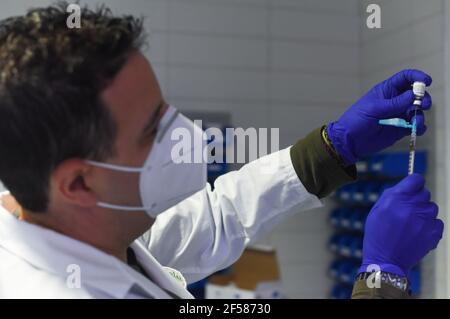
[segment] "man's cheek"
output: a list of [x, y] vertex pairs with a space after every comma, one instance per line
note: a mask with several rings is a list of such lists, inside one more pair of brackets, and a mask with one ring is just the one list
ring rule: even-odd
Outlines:
[[139, 186], [139, 173], [134, 173], [118, 172], [110, 171], [107, 178], [103, 179], [103, 183], [102, 187], [105, 191], [100, 201], [104, 201], [116, 204], [125, 205], [139, 206], [141, 202]]

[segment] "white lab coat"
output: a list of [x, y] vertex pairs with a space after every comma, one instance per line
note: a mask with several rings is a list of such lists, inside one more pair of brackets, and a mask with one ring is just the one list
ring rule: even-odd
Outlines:
[[[216, 180], [214, 192], [209, 186], [159, 216], [149, 232], [134, 242], [131, 246], [139, 262], [151, 279], [151, 281], [118, 259], [84, 243], [47, 229], [18, 220], [0, 207], [0, 298], [170, 298], [174, 295], [183, 298], [193, 298], [185, 288], [186, 284], [199, 280], [235, 262], [248, 244], [271, 229], [283, 219], [294, 213], [321, 206], [320, 199], [307, 192], [297, 176], [290, 160], [289, 148], [249, 163], [239, 170], [220, 177]], [[274, 174], [264, 173], [261, 168], [267, 162], [277, 166]]]

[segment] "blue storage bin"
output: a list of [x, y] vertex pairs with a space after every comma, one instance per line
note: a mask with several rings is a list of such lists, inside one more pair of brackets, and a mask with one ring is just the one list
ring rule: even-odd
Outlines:
[[335, 279], [339, 277], [339, 269], [341, 262], [340, 260], [337, 260], [333, 261], [329, 268], [328, 272], [330, 276], [330, 277], [335, 278]]
[[381, 174], [383, 170], [383, 154], [377, 154], [373, 156], [368, 160], [368, 169], [369, 173], [374, 174]]
[[353, 238], [353, 236], [349, 235], [342, 235], [338, 243], [338, 248], [337, 252], [342, 256], [347, 257], [351, 257], [352, 255], [351, 249], [351, 245]]
[[368, 205], [373, 204], [377, 201], [380, 195], [380, 189], [382, 185], [380, 182], [372, 181], [373, 182], [368, 182], [365, 188], [364, 193], [364, 203]]
[[353, 266], [349, 275], [349, 279], [348, 283], [352, 285], [353, 285], [355, 281], [358, 274], [359, 269], [360, 265], [358, 264], [353, 264]]
[[345, 201], [349, 201], [351, 200], [352, 188], [356, 187], [353, 185], [355, 184], [349, 184], [340, 188], [336, 193], [337, 198], [340, 200]]
[[397, 184], [394, 182], [386, 182], [382, 184], [381, 185], [379, 189], [379, 197], [381, 197], [381, 196], [385, 190], [389, 189], [390, 188], [391, 188]]
[[421, 273], [420, 268], [419, 266], [415, 266], [409, 273], [408, 278], [410, 282], [411, 287], [410, 287], [412, 295], [414, 295], [416, 296], [420, 294], [421, 290]]
[[358, 222], [360, 218], [360, 210], [356, 209], [355, 208], [352, 212], [351, 218], [350, 221], [350, 229], [356, 231], [358, 231], [359, 230], [357, 226]]
[[336, 234], [331, 237], [331, 238], [328, 245], [329, 249], [334, 252], [337, 252], [339, 247], [339, 243], [341, 239], [342, 236], [338, 234]]
[[367, 186], [367, 182], [358, 182], [354, 184], [354, 186], [351, 191], [351, 202], [361, 204], [365, 203], [364, 202], [364, 196], [365, 190]]
[[368, 210], [363, 209], [359, 209], [354, 211], [351, 222], [352, 228], [353, 230], [358, 231], [362, 231], [364, 230], [365, 222], [367, 218], [368, 214]]
[[333, 288], [330, 295], [330, 298], [335, 299], [350, 299], [351, 297], [352, 291], [352, 287], [348, 285], [338, 284], [333, 287]]
[[338, 225], [342, 228], [347, 229], [351, 229], [351, 218], [353, 214], [353, 213], [352, 209], [347, 208], [343, 208], [339, 217], [340, 218], [339, 223]]
[[[403, 177], [407, 175], [408, 173], [409, 152], [391, 152], [393, 153], [378, 154], [380, 155], [373, 156], [369, 162], [369, 172], [378, 175], [386, 177]], [[426, 151], [416, 151], [415, 159], [415, 163], [414, 172], [421, 174], [425, 174], [427, 166], [427, 160]]]
[[356, 168], [358, 172], [358, 174], [362, 174], [363, 175], [369, 173], [369, 160], [368, 158], [360, 160], [356, 164]]
[[346, 283], [351, 284], [353, 283], [357, 273], [358, 267], [354, 262], [348, 261], [343, 261], [339, 268], [339, 277], [341, 281]]
[[349, 247], [351, 254], [352, 257], [360, 259], [362, 258], [362, 251], [363, 243], [363, 239], [359, 237], [353, 237], [350, 243]]
[[340, 223], [341, 217], [342, 212], [345, 211], [345, 208], [337, 208], [331, 212], [329, 220], [330, 220], [330, 224], [335, 227], [340, 227]]

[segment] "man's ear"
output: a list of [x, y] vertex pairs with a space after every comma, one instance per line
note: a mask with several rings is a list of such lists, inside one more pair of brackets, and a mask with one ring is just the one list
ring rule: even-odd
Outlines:
[[57, 167], [52, 173], [50, 181], [53, 190], [59, 192], [61, 196], [60, 200], [66, 201], [82, 207], [91, 207], [96, 206], [97, 200], [95, 192], [87, 186], [86, 177], [91, 169], [92, 168], [81, 159], [70, 159], [62, 162]]

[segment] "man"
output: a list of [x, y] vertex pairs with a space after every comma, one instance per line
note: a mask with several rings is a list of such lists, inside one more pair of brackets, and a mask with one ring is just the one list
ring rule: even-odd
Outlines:
[[[28, 14], [0, 22], [0, 179], [19, 203], [17, 217], [3, 209], [0, 215], [0, 297], [118, 298], [192, 298], [185, 288], [186, 282], [194, 282], [230, 265], [239, 258], [246, 246], [292, 213], [321, 206], [320, 199], [338, 187], [356, 179], [355, 162], [361, 157], [382, 150], [408, 134], [408, 130], [377, 125], [379, 119], [397, 117], [409, 118], [414, 97], [409, 87], [415, 81], [423, 81], [430, 85], [432, 79], [422, 71], [406, 70], [378, 85], [357, 102], [337, 121], [316, 130], [292, 147], [247, 164], [240, 170], [217, 178], [214, 191], [206, 185], [204, 163], [174, 164], [172, 139], [179, 128], [197, 136], [200, 130], [165, 102], [150, 64], [140, 51], [143, 42], [142, 22], [132, 17], [114, 17], [106, 10], [83, 10], [81, 29], [67, 29], [64, 3], [51, 7], [30, 10]], [[389, 206], [404, 199], [407, 206], [412, 200], [399, 195], [405, 187], [400, 185], [388, 203], [380, 202], [378, 215], [390, 214]], [[417, 117], [419, 135], [425, 132], [424, 115], [421, 111]], [[414, 202], [428, 210], [430, 198], [414, 197]], [[17, 210], [13, 198], [6, 196], [5, 200], [11, 211]], [[428, 94], [423, 101], [423, 109], [431, 108], [431, 98]], [[270, 163], [276, 173], [263, 172], [262, 166]], [[429, 251], [423, 248], [420, 258]], [[427, 220], [435, 220], [436, 216], [427, 216]], [[381, 255], [374, 252], [371, 260]]]

